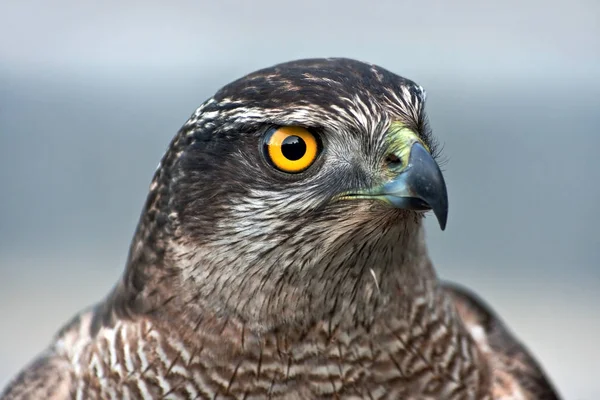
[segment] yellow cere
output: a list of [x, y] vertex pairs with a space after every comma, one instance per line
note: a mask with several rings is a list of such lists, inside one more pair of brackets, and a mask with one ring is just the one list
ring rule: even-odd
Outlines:
[[416, 142], [418, 142], [424, 146], [429, 153], [430, 151], [429, 147], [421, 140], [417, 134], [400, 122], [393, 122], [390, 127], [387, 137], [389, 149], [388, 150], [397, 156], [402, 162], [404, 166], [407, 166], [409, 160], [411, 147]]
[[318, 149], [318, 145], [316, 137], [305, 128], [296, 126], [285, 126], [274, 130], [266, 139], [266, 143], [268, 156], [275, 167], [285, 172], [292, 173], [296, 173], [301, 172], [308, 168], [316, 160]]

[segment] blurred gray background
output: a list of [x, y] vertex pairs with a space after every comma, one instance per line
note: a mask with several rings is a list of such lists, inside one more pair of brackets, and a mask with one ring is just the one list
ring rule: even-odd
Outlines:
[[450, 199], [448, 230], [440, 232], [433, 218], [427, 220], [431, 253], [441, 276], [468, 285], [488, 300], [539, 359], [567, 399], [599, 399], [600, 348], [597, 344], [600, 326], [600, 168], [597, 157], [600, 146], [600, 3], [596, 1], [503, 1], [498, 3], [458, 1], [356, 1], [182, 1], [170, 3], [154, 1], [9, 1], [0, 2], [0, 387], [50, 341], [52, 335], [73, 313], [103, 297], [119, 277], [152, 174], [169, 141], [195, 108], [221, 86], [255, 69], [291, 59], [320, 56], [345, 56], [373, 62], [419, 82], [428, 90], [428, 108], [433, 130], [443, 144], [449, 161], [445, 167]]

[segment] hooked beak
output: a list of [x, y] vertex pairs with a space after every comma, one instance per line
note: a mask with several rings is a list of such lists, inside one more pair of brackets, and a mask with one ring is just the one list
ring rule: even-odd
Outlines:
[[446, 185], [441, 170], [429, 151], [417, 135], [400, 123], [394, 123], [388, 135], [389, 141], [389, 150], [396, 160], [395, 164], [388, 166], [387, 177], [382, 185], [377, 187], [344, 193], [341, 198], [352, 199], [374, 199], [381, 200], [397, 208], [419, 211], [433, 210], [441, 229], [445, 230], [448, 212], [448, 199]]
[[396, 207], [411, 210], [433, 210], [441, 229], [444, 230], [446, 226], [448, 210], [448, 201], [446, 185], [441, 171], [438, 165], [430, 154], [420, 142], [414, 142], [411, 147], [407, 166], [394, 178], [382, 186], [378, 196], [383, 196], [389, 203]]

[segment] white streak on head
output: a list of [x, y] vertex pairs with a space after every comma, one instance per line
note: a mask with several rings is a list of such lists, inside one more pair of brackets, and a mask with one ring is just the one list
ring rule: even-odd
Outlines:
[[371, 268], [369, 268], [371, 274], [374, 280], [376, 287], [379, 293], [380, 290], [377, 278], [375, 271]]

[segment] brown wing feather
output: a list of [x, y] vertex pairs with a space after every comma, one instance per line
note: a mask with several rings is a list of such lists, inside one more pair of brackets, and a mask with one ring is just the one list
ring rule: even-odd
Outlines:
[[484, 354], [488, 358], [494, 372], [494, 397], [551, 400], [559, 400], [559, 396], [540, 366], [523, 344], [519, 342], [490, 308], [476, 295], [466, 289], [453, 284], [445, 283], [444, 287], [453, 299], [460, 317]]
[[68, 399], [71, 397], [71, 386], [70, 363], [66, 360], [60, 358], [52, 354], [47, 354], [38, 358], [19, 374], [8, 386], [0, 396], [1, 400], [20, 400], [47, 399], [51, 400]]
[[21, 400], [38, 399], [59, 400], [72, 398], [75, 390], [74, 367], [73, 362], [74, 352], [89, 340], [90, 327], [93, 311], [87, 310], [72, 319], [58, 332], [52, 345], [42, 354], [18, 374], [3, 392], [0, 392], [0, 400]]

